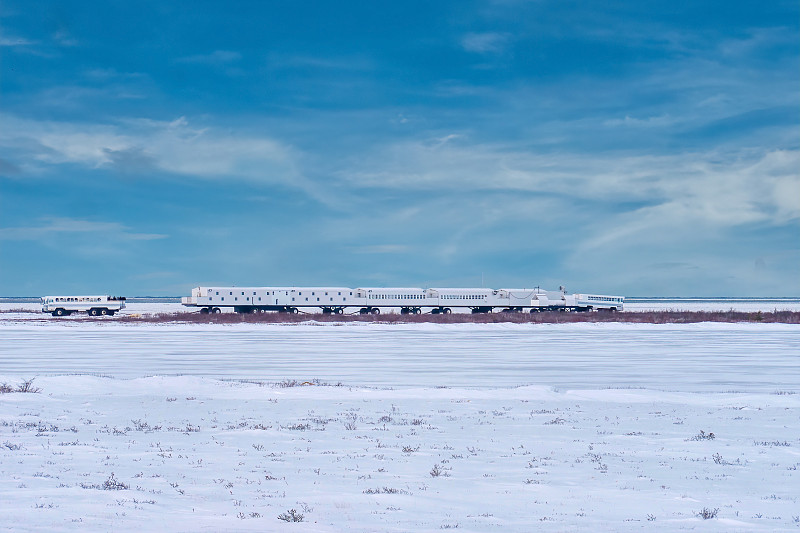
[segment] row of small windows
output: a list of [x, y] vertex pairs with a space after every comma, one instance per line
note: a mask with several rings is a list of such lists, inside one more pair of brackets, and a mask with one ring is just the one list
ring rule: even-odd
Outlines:
[[50, 301], [61, 302], [100, 302], [102, 298], [96, 297], [58, 297]]
[[[276, 291], [265, 291], [264, 295], [267, 296], [276, 294]], [[219, 296], [220, 292], [215, 290], [215, 295]], [[337, 295], [342, 297], [342, 292], [338, 291]], [[255, 296], [257, 295], [257, 291], [253, 291], [252, 295]], [[233, 296], [233, 292], [229, 290], [229, 296]], [[329, 292], [324, 292], [324, 296], [329, 296]], [[243, 297], [246, 293], [242, 290], [241, 294]], [[289, 295], [289, 291], [285, 291], [285, 295]], [[298, 291], [298, 295], [302, 295], [302, 291]], [[314, 296], [316, 292], [311, 292], [311, 295]], [[350, 291], [349, 295], [351, 296], [354, 294]], [[209, 289], [209, 294], [211, 292]]]
[[589, 296], [588, 299], [592, 301], [601, 301], [622, 302], [624, 298], [618, 297], [611, 297], [593, 296]]
[[371, 294], [367, 296], [370, 299], [394, 299], [409, 300], [409, 299], [413, 300], [424, 299], [426, 296], [418, 294], [406, 295], [391, 295], [375, 294]]
[[464, 299], [469, 300], [482, 299], [485, 297], [481, 295], [444, 295], [440, 298], [445, 299]]

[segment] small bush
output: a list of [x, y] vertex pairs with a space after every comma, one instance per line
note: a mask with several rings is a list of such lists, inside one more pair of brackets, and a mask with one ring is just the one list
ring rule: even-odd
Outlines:
[[713, 440], [715, 439], [715, 435], [712, 431], [707, 434], [702, 430], [700, 430], [699, 434], [694, 436], [690, 439], [688, 440], [694, 441], [709, 440]]
[[718, 508], [710, 509], [704, 507], [701, 511], [697, 513], [697, 516], [706, 520], [716, 518], [719, 510]]
[[446, 477], [449, 475], [439, 464], [435, 464], [431, 470], [430, 473], [431, 477], [437, 477], [442, 476]]
[[304, 522], [304, 515], [298, 512], [294, 509], [290, 509], [289, 511], [279, 514], [277, 518], [280, 520], [287, 522]]
[[409, 494], [408, 491], [403, 490], [389, 487], [383, 487], [381, 488], [374, 488], [367, 489], [362, 492], [365, 494]]
[[6, 383], [0, 384], [0, 394], [11, 393], [37, 393], [41, 392], [41, 389], [32, 385], [35, 378], [24, 381], [24, 382], [16, 387], [16, 388]]
[[104, 482], [102, 486], [103, 490], [127, 490], [130, 488], [129, 485], [122, 482], [118, 480], [114, 477], [114, 473], [112, 472], [109, 478]]

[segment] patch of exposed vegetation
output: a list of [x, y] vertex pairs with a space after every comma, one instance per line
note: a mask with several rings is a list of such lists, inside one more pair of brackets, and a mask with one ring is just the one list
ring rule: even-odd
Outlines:
[[377, 323], [390, 324], [431, 323], [451, 324], [472, 323], [600, 323], [604, 322], [630, 323], [672, 324], [710, 322], [727, 323], [777, 323], [800, 324], [800, 311], [746, 312], [730, 310], [726, 311], [659, 311], [627, 312], [566, 312], [550, 311], [533, 313], [521, 312], [500, 312], [473, 314], [466, 313], [405, 315], [389, 313], [380, 315], [362, 315], [357, 312], [344, 315], [328, 315], [320, 313], [302, 312], [298, 314], [271, 312], [244, 314], [235, 313], [203, 314], [196, 312], [180, 312], [151, 315], [125, 315], [118, 317], [116, 321], [147, 324], [176, 322], [180, 323], [219, 324], [262, 323], [299, 324], [311, 321], [322, 324], [331, 323]]

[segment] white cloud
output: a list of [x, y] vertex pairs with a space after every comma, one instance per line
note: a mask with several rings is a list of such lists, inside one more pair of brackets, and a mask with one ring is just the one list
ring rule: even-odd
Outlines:
[[178, 59], [179, 62], [190, 63], [215, 65], [217, 66], [239, 61], [241, 59], [241, 55], [239, 52], [223, 50], [217, 50], [208, 54], [201, 54], [183, 57]]
[[466, 51], [479, 53], [483, 54], [492, 53], [496, 54], [504, 51], [509, 41], [510, 37], [507, 33], [489, 32], [484, 33], [469, 33], [463, 36], [461, 40], [461, 45]]
[[447, 141], [397, 143], [377, 151], [360, 165], [339, 173], [341, 178], [355, 185], [379, 188], [431, 191], [516, 191], [560, 196], [577, 201], [603, 204], [644, 203], [650, 206], [637, 211], [644, 221], [649, 215], [658, 220], [675, 217], [726, 226], [757, 222], [781, 224], [800, 218], [800, 150], [780, 150], [683, 153], [659, 156], [609, 156], [568, 153], [536, 154], [498, 145], [471, 145], [453, 136], [446, 136]]
[[115, 168], [122, 171], [130, 171], [126, 163], [171, 173], [210, 179], [226, 178], [289, 183], [300, 181], [301, 177], [295, 166], [295, 152], [284, 143], [265, 137], [239, 135], [212, 128], [192, 128], [184, 117], [168, 122], [143, 119], [126, 121], [120, 124], [89, 124], [35, 121], [4, 115], [1, 120], [8, 126], [0, 132], [0, 146], [18, 146], [23, 138], [32, 140], [40, 146], [32, 158], [41, 165], [79, 164], [94, 168]]
[[363, 254], [397, 254], [410, 252], [411, 248], [405, 245], [389, 244], [381, 244], [379, 245], [375, 245], [361, 246], [352, 248], [352, 253]]
[[45, 217], [40, 219], [40, 224], [32, 226], [0, 228], [0, 240], [24, 240], [39, 241], [67, 234], [100, 235], [112, 236], [117, 240], [139, 241], [156, 240], [169, 237], [163, 234], [156, 234], [132, 232], [128, 227], [116, 222], [102, 222], [60, 217]]
[[8, 36], [9, 35], [0, 36], [0, 47], [21, 47], [30, 46], [38, 43], [24, 38]]

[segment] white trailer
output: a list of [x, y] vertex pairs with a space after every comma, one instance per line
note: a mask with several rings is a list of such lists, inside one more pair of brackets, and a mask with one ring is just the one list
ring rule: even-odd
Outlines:
[[42, 312], [49, 313], [55, 316], [68, 316], [73, 313], [80, 312], [85, 312], [92, 316], [101, 316], [108, 315], [112, 316], [125, 307], [125, 297], [103, 295], [101, 296], [46, 296], [41, 298], [42, 306]]
[[470, 310], [474, 313], [487, 313], [497, 309], [507, 312], [576, 311], [608, 310], [619, 311], [623, 310], [624, 297], [581, 294], [569, 294], [562, 289], [558, 291], [548, 291], [539, 289], [433, 288], [397, 288], [375, 287], [358, 288], [334, 287], [197, 287], [192, 290], [191, 296], [182, 298], [182, 305], [189, 307], [199, 307], [201, 313], [219, 313], [224, 308], [232, 308], [233, 312], [246, 313], [273, 311], [296, 313], [301, 310], [320, 309], [326, 314], [342, 314], [348, 308], [356, 308], [360, 314], [379, 314], [382, 309], [399, 309], [401, 314], [417, 314], [427, 310], [433, 314], [449, 314], [454, 309]]

